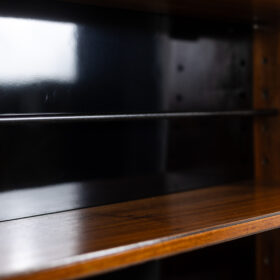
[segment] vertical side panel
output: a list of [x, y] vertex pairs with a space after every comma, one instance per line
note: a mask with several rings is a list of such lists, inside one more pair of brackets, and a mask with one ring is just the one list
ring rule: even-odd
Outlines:
[[[276, 108], [280, 109], [280, 76], [280, 61], [279, 57], [280, 49], [279, 43], [280, 33], [279, 27], [273, 27], [263, 26], [256, 30], [254, 35], [253, 58], [253, 99], [254, 108], [258, 109], [263, 108]], [[280, 116], [264, 119], [260, 118], [255, 120], [254, 125], [254, 145], [255, 179], [257, 184], [259, 183], [263, 184], [272, 182], [276, 183], [280, 183]], [[273, 280], [280, 279], [280, 230], [276, 230], [261, 234], [256, 237], [256, 280]]]
[[280, 230], [275, 230], [260, 234], [256, 236], [256, 280], [273, 280], [280, 279], [280, 268], [279, 264], [280, 260]]
[[[280, 68], [279, 56], [278, 52], [280, 51], [279, 44], [279, 30], [268, 27], [262, 27], [255, 31], [253, 53], [254, 51], [253, 66], [253, 103], [255, 109], [261, 109], [276, 108], [280, 109], [279, 94], [280, 89], [278, 76]], [[280, 183], [280, 116], [262, 119], [261, 117], [254, 122], [254, 144], [255, 166], [255, 178], [257, 183], [269, 183], [267, 182]]]

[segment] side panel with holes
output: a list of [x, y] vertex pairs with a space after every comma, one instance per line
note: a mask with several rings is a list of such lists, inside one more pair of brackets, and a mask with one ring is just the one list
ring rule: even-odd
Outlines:
[[[253, 62], [254, 79], [253, 80], [253, 99], [255, 108], [280, 108], [279, 81], [279, 48], [280, 50], [279, 42], [280, 34], [278, 26], [262, 26], [256, 30], [254, 35]], [[255, 179], [257, 183], [280, 183], [280, 116], [270, 119], [263, 120], [259, 119], [254, 121], [254, 147]], [[279, 267], [280, 255], [280, 230], [275, 230], [269, 232], [257, 235], [256, 240], [256, 272], [257, 280], [274, 280], [279, 279], [280, 275]]]

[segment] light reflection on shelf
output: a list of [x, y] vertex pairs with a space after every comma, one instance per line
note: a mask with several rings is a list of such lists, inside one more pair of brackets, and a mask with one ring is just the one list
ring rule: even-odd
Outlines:
[[77, 53], [76, 55], [77, 44], [76, 40], [77, 34], [77, 26], [72, 23], [56, 22], [40, 20], [0, 17], [0, 85], [18, 85], [44, 81], [53, 81], [67, 83], [75, 81], [77, 74]]

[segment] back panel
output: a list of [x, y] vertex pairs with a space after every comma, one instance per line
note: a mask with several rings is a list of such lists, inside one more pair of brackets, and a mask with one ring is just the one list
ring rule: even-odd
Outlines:
[[[161, 15], [80, 6], [75, 4], [67, 4], [47, 2], [34, 3], [21, 1], [1, 1], [0, 34], [0, 114], [85, 113], [97, 114], [181, 111], [188, 112], [251, 109], [251, 30], [245, 25], [221, 25], [214, 22], [199, 22]], [[231, 118], [132, 121], [97, 123], [0, 125], [0, 220], [5, 220], [147, 197], [245, 179], [252, 176], [251, 119], [237, 117]]]

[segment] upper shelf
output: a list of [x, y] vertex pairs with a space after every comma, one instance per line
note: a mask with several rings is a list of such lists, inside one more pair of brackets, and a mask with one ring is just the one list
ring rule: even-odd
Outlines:
[[128, 121], [143, 120], [166, 119], [195, 118], [208, 117], [237, 117], [270, 116], [274, 116], [278, 114], [278, 110], [274, 109], [266, 109], [262, 110], [248, 110], [226, 111], [204, 112], [165, 112], [151, 113], [117, 114], [105, 114], [101, 115], [93, 114], [47, 114], [49, 113], [41, 114], [0, 114], [0, 124], [44, 123], [56, 123], [79, 122], [93, 122]]
[[184, 252], [276, 228], [280, 226], [280, 186], [255, 186], [251, 183], [245, 183], [226, 185], [146, 199], [41, 216], [5, 222], [0, 223], [0, 279], [67, 279], [89, 275], [93, 275], [147, 261]]

